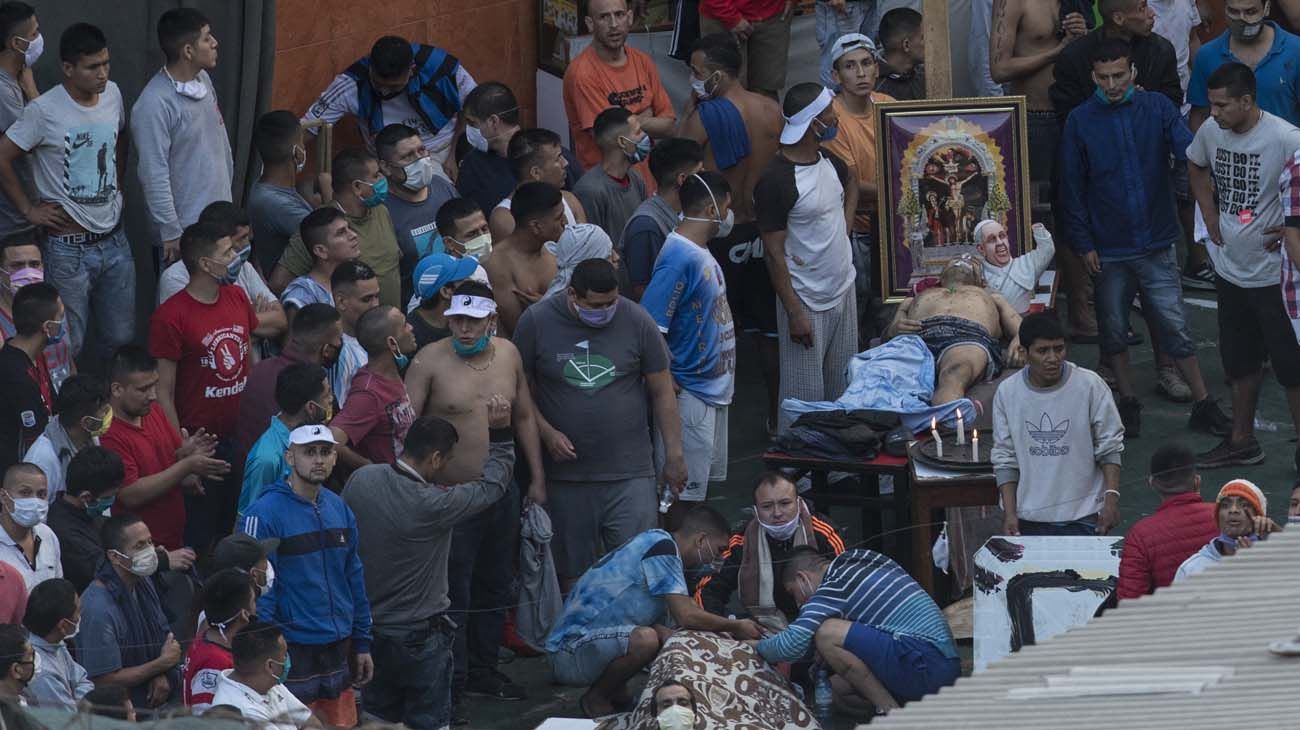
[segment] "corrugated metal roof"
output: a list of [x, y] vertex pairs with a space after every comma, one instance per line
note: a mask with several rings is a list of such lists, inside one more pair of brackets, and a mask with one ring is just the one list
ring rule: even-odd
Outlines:
[[[873, 722], [870, 729], [914, 728], [930, 730], [1088, 727], [1192, 730], [1236, 725], [1253, 728], [1300, 728], [1300, 657], [1279, 657], [1268, 650], [1268, 644], [1300, 634], [1300, 529], [1294, 526], [1182, 583], [1129, 602], [1078, 628], [999, 660], [980, 673]], [[1197, 694], [1148, 694], [1060, 698], [1010, 699], [1010, 690], [1047, 687], [1047, 676], [1058, 677], [1078, 668], [1110, 669], [1122, 677], [1149, 667], [1153, 678], [1160, 676], [1161, 667], [1188, 669], [1228, 668], [1231, 674]]]

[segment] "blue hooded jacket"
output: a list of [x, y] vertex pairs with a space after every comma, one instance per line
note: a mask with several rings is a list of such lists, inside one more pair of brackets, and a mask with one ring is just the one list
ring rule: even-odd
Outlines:
[[[434, 133], [440, 130], [460, 111], [462, 104], [455, 74], [460, 66], [458, 59], [439, 48], [411, 42], [414, 70], [407, 85], [405, 93], [411, 105]], [[375, 135], [385, 126], [382, 111], [382, 101], [376, 94], [369, 81], [370, 58], [362, 57], [343, 72], [356, 82], [358, 105], [357, 115], [366, 125], [371, 135]]]
[[319, 646], [351, 637], [353, 652], [369, 653], [372, 621], [362, 565], [358, 552], [358, 534], [354, 515], [339, 496], [325, 488], [321, 489], [314, 504], [297, 495], [286, 482], [280, 481], [266, 487], [259, 498], [247, 509], [241, 523], [241, 531], [259, 540], [274, 538], [279, 540], [279, 546], [267, 556], [275, 568], [276, 578], [271, 589], [257, 600], [258, 617], [279, 625], [288, 642]]
[[1159, 93], [1135, 90], [1131, 99], [1114, 105], [1099, 99], [1095, 94], [1069, 114], [1062, 139], [1061, 167], [1058, 172], [1062, 192], [1057, 203], [1062, 207], [1069, 244], [1081, 256], [1095, 250], [1101, 260], [1117, 261], [1138, 258], [1173, 245], [1181, 236], [1176, 211], [1169, 159], [1186, 160], [1186, 150], [1192, 140], [1191, 131], [1170, 99]]

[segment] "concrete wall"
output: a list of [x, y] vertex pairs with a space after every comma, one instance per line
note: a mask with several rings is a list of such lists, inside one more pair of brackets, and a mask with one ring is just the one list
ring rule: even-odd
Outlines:
[[[524, 123], [532, 123], [536, 106], [536, 62], [537, 0], [336, 0], [278, 0], [273, 108], [286, 108], [301, 114], [339, 71], [366, 54], [377, 37], [393, 34], [444, 48], [457, 57], [477, 81], [497, 80], [509, 85], [519, 99]], [[335, 148], [358, 139], [351, 123], [342, 125], [336, 134]]]

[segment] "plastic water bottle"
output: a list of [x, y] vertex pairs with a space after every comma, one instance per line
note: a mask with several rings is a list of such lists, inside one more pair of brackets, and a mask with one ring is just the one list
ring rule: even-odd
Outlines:
[[666, 483], [663, 488], [658, 510], [660, 514], [666, 514], [674, 502], [675, 498], [671, 489]]
[[814, 716], [824, 730], [833, 730], [833, 693], [830, 680], [830, 671], [822, 666], [817, 673], [814, 690]]

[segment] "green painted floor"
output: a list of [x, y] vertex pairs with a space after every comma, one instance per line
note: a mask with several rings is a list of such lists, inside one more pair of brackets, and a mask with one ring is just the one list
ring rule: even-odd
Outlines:
[[[1166, 402], [1154, 392], [1154, 367], [1148, 343], [1132, 351], [1133, 374], [1144, 405], [1142, 437], [1126, 442], [1121, 488], [1123, 492], [1121, 533], [1137, 520], [1151, 513], [1160, 501], [1145, 483], [1150, 454], [1165, 441], [1182, 440], [1197, 452], [1214, 446], [1215, 438], [1187, 431], [1188, 406]], [[730, 413], [731, 449], [728, 482], [710, 487], [710, 503], [735, 521], [744, 518], [741, 509], [749, 504], [752, 483], [763, 470], [760, 455], [765, 445], [763, 389], [751, 348], [742, 338], [738, 361], [737, 394]], [[1211, 499], [1228, 479], [1242, 476], [1255, 482], [1267, 494], [1273, 519], [1284, 520], [1290, 489], [1296, 477], [1292, 463], [1296, 440], [1283, 393], [1270, 373], [1266, 375], [1258, 417], [1280, 425], [1278, 431], [1257, 433], [1269, 458], [1262, 464], [1248, 468], [1216, 470], [1202, 473], [1202, 492]], [[473, 698], [469, 709], [473, 727], [506, 730], [533, 728], [549, 716], [577, 716], [576, 700], [581, 690], [553, 686], [545, 659], [517, 659], [500, 668], [528, 688], [530, 699], [520, 702], [503, 702]], [[1211, 391], [1227, 410], [1229, 400], [1218, 351], [1216, 311], [1200, 303], [1213, 303], [1213, 293], [1189, 292], [1187, 309], [1198, 344], [1200, 362]], [[864, 541], [855, 511], [832, 508], [831, 516], [851, 547]], [[1069, 359], [1085, 367], [1094, 367], [1098, 359], [1096, 346], [1072, 346]], [[1146, 336], [1145, 326], [1135, 314], [1134, 328]], [[852, 727], [852, 721], [844, 720], [842, 727]]]

